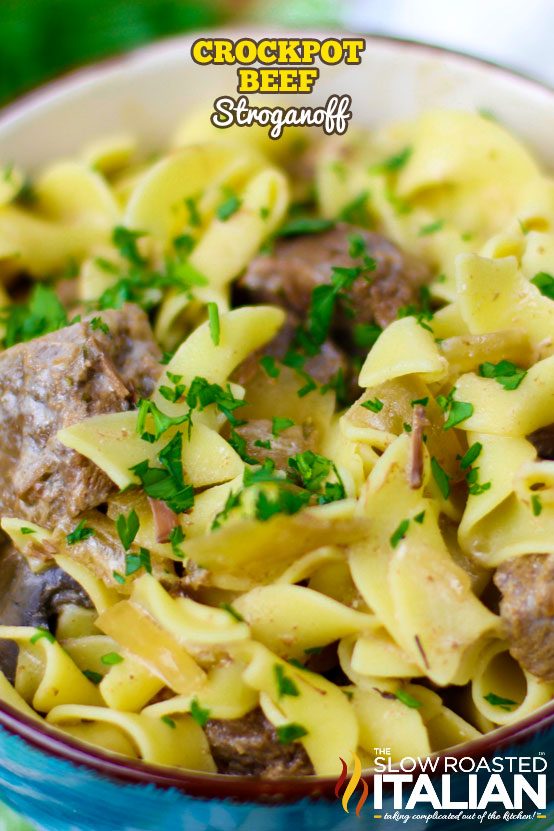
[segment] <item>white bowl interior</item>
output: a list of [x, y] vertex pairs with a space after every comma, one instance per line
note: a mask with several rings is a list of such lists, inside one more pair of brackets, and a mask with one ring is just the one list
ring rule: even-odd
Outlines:
[[[5, 110], [0, 117], [0, 161], [19, 163], [31, 171], [48, 161], [72, 153], [91, 139], [114, 132], [130, 131], [138, 136], [148, 151], [162, 147], [175, 126], [192, 107], [209, 106], [218, 95], [236, 95], [236, 71], [235, 67], [197, 66], [190, 57], [190, 47], [196, 35], [163, 41], [125, 56], [77, 72], [40, 89]], [[369, 127], [411, 117], [428, 108], [489, 109], [505, 125], [524, 140], [547, 166], [554, 168], [554, 91], [504, 70], [474, 60], [421, 45], [369, 38], [359, 66], [321, 66], [321, 75], [312, 96], [287, 96], [294, 105], [322, 104], [331, 93], [349, 93], [353, 100], [353, 124]], [[250, 29], [246, 32], [226, 29], [216, 33], [224, 37], [267, 36], [265, 32]], [[288, 33], [297, 37], [302, 33]]]

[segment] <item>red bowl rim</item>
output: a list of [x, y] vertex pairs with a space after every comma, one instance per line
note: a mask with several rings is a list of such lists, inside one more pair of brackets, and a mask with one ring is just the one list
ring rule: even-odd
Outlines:
[[[253, 777], [198, 773], [132, 760], [80, 742], [43, 722], [38, 722], [0, 699], [0, 727], [41, 751], [124, 784], [153, 785], [163, 789], [175, 789], [195, 799], [230, 799], [242, 803], [295, 802], [304, 798], [335, 800], [335, 788], [341, 766], [337, 758], [337, 777], [302, 777], [291, 779], [267, 780]], [[479, 738], [433, 755], [439, 762], [433, 776], [444, 773], [444, 758], [472, 757], [477, 759], [529, 741], [541, 731], [554, 727], [554, 699], [521, 721], [495, 730]], [[28, 108], [46, 93], [75, 85], [89, 77], [149, 51], [154, 51], [170, 41], [187, 40], [187, 35], [156, 40], [151, 44], [67, 71], [0, 107], [0, 122]], [[531, 87], [554, 96], [554, 88], [521, 72], [463, 52], [413, 40], [385, 35], [356, 33], [369, 41], [393, 44], [401, 48], [455, 57], [463, 62], [525, 82]], [[363, 775], [371, 789], [374, 773], [369, 771]], [[256, 31], [256, 25], [246, 24], [249, 31]], [[231, 30], [228, 26], [220, 32]], [[276, 32], [279, 27], [271, 26]]]

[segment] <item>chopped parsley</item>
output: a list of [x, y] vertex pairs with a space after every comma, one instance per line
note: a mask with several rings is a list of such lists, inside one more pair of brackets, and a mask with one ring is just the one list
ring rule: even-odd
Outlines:
[[418, 233], [419, 237], [430, 235], [435, 233], [443, 229], [444, 225], [444, 220], [440, 219], [428, 224], [421, 227]]
[[230, 492], [227, 498], [223, 509], [217, 513], [213, 520], [211, 528], [213, 530], [217, 530], [228, 517], [232, 510], [241, 504], [242, 491], [235, 492]]
[[[140, 435], [142, 439], [151, 443], [157, 441], [169, 428], [186, 422], [190, 422], [191, 417], [189, 411], [179, 416], [171, 417], [162, 412], [152, 400], [148, 399], [141, 399], [139, 403], [136, 427], [136, 431]], [[145, 429], [147, 415], [151, 415], [154, 423], [154, 433], [146, 432]]]
[[5, 333], [3, 339], [3, 345], [7, 348], [15, 344], [28, 341], [57, 330], [69, 324], [66, 312], [55, 292], [51, 287], [38, 282], [34, 287], [27, 302], [22, 304], [13, 304], [0, 310], [0, 321], [5, 325]]
[[288, 744], [301, 738], [308, 735], [308, 731], [300, 724], [292, 722], [292, 723], [281, 725], [276, 727], [276, 732], [279, 743], [284, 744]]
[[542, 503], [539, 495], [534, 493], [531, 497], [531, 501], [532, 511], [534, 516], [539, 516], [542, 511]]
[[448, 414], [448, 418], [444, 424], [444, 431], [452, 428], [464, 421], [472, 415], [474, 411], [474, 406], [470, 403], [453, 400], [451, 403]]
[[133, 508], [126, 517], [123, 513], [118, 516], [116, 522], [116, 529], [123, 546], [126, 551], [129, 550], [138, 532], [140, 525], [138, 516], [135, 510]]
[[243, 483], [246, 488], [256, 484], [271, 482], [280, 482], [284, 480], [275, 475], [275, 463], [272, 459], [266, 458], [261, 466], [257, 470], [245, 469], [243, 475]]
[[196, 721], [199, 726], [204, 727], [207, 723], [210, 717], [210, 710], [201, 706], [196, 697], [192, 699], [190, 707], [190, 714], [192, 718]]
[[185, 533], [180, 525], [175, 525], [171, 530], [169, 536], [169, 542], [170, 542], [173, 554], [180, 559], [184, 558], [184, 552], [181, 550], [180, 545], [185, 539]]
[[83, 518], [77, 525], [73, 530], [73, 531], [66, 535], [66, 540], [68, 545], [72, 545], [85, 540], [94, 535], [95, 533], [94, 529], [86, 526], [86, 522]]
[[395, 173], [402, 169], [407, 163], [412, 154], [413, 151], [411, 147], [407, 146], [399, 152], [388, 157], [381, 162], [374, 165], [370, 168], [370, 172], [389, 173]]
[[546, 272], [539, 272], [529, 281], [540, 290], [541, 294], [551, 300], [554, 300], [554, 276]]
[[431, 468], [432, 474], [441, 494], [445, 500], [450, 496], [450, 478], [435, 457], [431, 457]]
[[486, 491], [490, 490], [491, 486], [491, 482], [481, 484], [478, 480], [479, 476], [479, 468], [473, 468], [472, 466], [465, 477], [469, 487], [469, 493], [472, 495], [479, 495]]
[[224, 602], [220, 604], [220, 608], [228, 612], [236, 621], [240, 622], [244, 622], [244, 617], [233, 607], [231, 603]]
[[396, 698], [406, 706], [414, 709], [418, 709], [422, 706], [422, 702], [403, 689], [397, 689], [394, 694]]
[[181, 234], [173, 239], [173, 246], [175, 251], [180, 255], [187, 257], [191, 253], [193, 249], [195, 244], [195, 240], [191, 235], [187, 234]]
[[493, 706], [498, 707], [509, 712], [514, 708], [518, 706], [517, 702], [513, 700], [499, 696], [492, 692], [491, 692], [484, 696], [484, 698], [487, 702]]
[[93, 330], [97, 330], [101, 331], [108, 336], [110, 334], [110, 330], [107, 324], [103, 321], [101, 317], [97, 316], [90, 319], [90, 325]]
[[246, 439], [233, 428], [231, 428], [228, 442], [238, 454], [242, 460], [249, 464], [257, 464], [258, 460], [248, 454], [248, 447]]
[[112, 575], [115, 581], [121, 585], [124, 585], [126, 581], [124, 576], [122, 574], [117, 571], [112, 571]]
[[148, 459], [130, 468], [140, 481], [147, 495], [163, 501], [176, 513], [181, 513], [192, 507], [194, 503], [194, 486], [185, 483], [183, 478], [182, 457], [182, 433], [177, 432], [167, 445], [158, 453], [158, 459], [163, 467], [150, 467]]
[[201, 224], [201, 218], [198, 209], [197, 205], [197, 201], [194, 197], [190, 196], [184, 199], [184, 204], [187, 209], [189, 217], [189, 222], [190, 226], [195, 227], [199, 227]]
[[97, 686], [101, 682], [103, 677], [100, 673], [87, 669], [83, 670], [83, 675], [90, 681]]
[[469, 448], [462, 458], [460, 460], [460, 467], [465, 470], [470, 467], [473, 463], [479, 456], [482, 450], [483, 445], [479, 442], [474, 442]]
[[228, 220], [233, 215], [238, 211], [241, 205], [241, 201], [237, 194], [229, 188], [224, 188], [225, 198], [216, 209], [216, 214], [219, 219], [224, 222]]
[[404, 539], [409, 526], [410, 521], [409, 519], [405, 519], [400, 522], [398, 526], [391, 536], [390, 541], [392, 548], [396, 548], [400, 541]]
[[416, 405], [420, 405], [426, 407], [429, 403], [429, 397], [427, 396], [419, 399], [415, 399], [410, 402], [411, 407], [415, 407]]
[[22, 535], [27, 535], [36, 533], [35, 529], [24, 526], [21, 526], [19, 530]]
[[380, 399], [376, 398], [372, 400], [371, 399], [363, 402], [361, 406], [375, 413], [379, 412], [383, 409], [384, 403]]
[[350, 202], [345, 205], [339, 213], [338, 219], [353, 225], [365, 226], [371, 224], [371, 219], [368, 208], [368, 203], [370, 195], [368, 191], [363, 191]]
[[218, 305], [214, 302], [208, 302], [207, 304], [209, 324], [210, 333], [212, 341], [216, 347], [220, 342], [220, 323]]
[[287, 696], [296, 697], [300, 695], [299, 689], [294, 681], [286, 675], [283, 666], [280, 664], [274, 664], [274, 672], [278, 693], [278, 699]]
[[265, 449], [270, 450], [272, 446], [270, 440], [263, 440], [259, 439], [254, 441], [254, 446]]
[[414, 516], [414, 518], [413, 518], [416, 523], [421, 524], [424, 522], [425, 514], [425, 510], [421, 511], [421, 512]]
[[107, 666], [113, 666], [122, 663], [124, 659], [121, 655], [115, 652], [105, 653], [101, 658], [101, 663]]
[[503, 360], [496, 364], [488, 362], [482, 363], [479, 367], [479, 373], [482, 377], [495, 379], [506, 391], [515, 391], [527, 374], [527, 370], [521, 369], [511, 362], [507, 360]]
[[245, 423], [234, 416], [234, 410], [245, 405], [246, 402], [241, 399], [235, 398], [229, 383], [226, 390], [216, 383], [210, 384], [204, 377], [196, 376], [193, 380], [190, 386], [187, 394], [186, 401], [191, 410], [197, 409], [202, 410], [207, 406], [215, 404], [217, 408], [227, 419], [234, 426], [238, 426]]
[[280, 434], [282, 432], [295, 425], [295, 423], [293, 419], [282, 417], [273, 417], [272, 422], [272, 432], [273, 436], [278, 437]]
[[431, 298], [428, 286], [422, 286], [419, 290], [419, 305], [411, 304], [400, 307], [397, 312], [397, 318], [400, 319], [410, 316], [414, 316], [418, 325], [432, 333], [432, 328], [427, 321], [433, 320], [434, 314], [431, 307]]
[[147, 235], [145, 231], [137, 231], [129, 229], [123, 226], [117, 226], [113, 229], [112, 238], [112, 242], [119, 251], [120, 255], [131, 263], [136, 266], [143, 266], [147, 263], [138, 250], [137, 240]]
[[274, 498], [270, 498], [264, 491], [260, 491], [256, 500], [255, 513], [256, 518], [262, 521], [267, 521], [273, 516], [279, 514], [292, 515], [298, 512], [307, 505], [312, 495], [307, 491], [299, 491], [297, 492], [283, 488], [278, 493]]
[[335, 227], [335, 221], [327, 219], [315, 217], [299, 217], [286, 222], [278, 231], [276, 236], [283, 237], [289, 237], [310, 234], [315, 234], [330, 230]]
[[35, 634], [30, 638], [30, 643], [34, 645], [42, 638], [46, 639], [50, 643], [54, 643], [55, 639], [54, 635], [47, 629], [43, 627], [38, 627]]
[[132, 553], [126, 554], [125, 561], [125, 572], [126, 576], [131, 576], [142, 568], [148, 573], [152, 574], [152, 569], [150, 553], [146, 548], [141, 547], [138, 554]]
[[382, 328], [376, 324], [355, 324], [353, 330], [353, 337], [355, 345], [361, 348], [370, 349], [375, 343], [382, 332]]
[[[170, 372], [166, 372], [166, 375], [173, 386], [163, 385], [159, 386], [159, 392], [164, 398], [172, 403], [178, 403], [184, 395], [186, 391], [186, 385], [182, 383], [182, 376]], [[172, 356], [171, 355], [169, 359], [170, 361]]]
[[[345, 498], [345, 491], [343, 483], [334, 463], [325, 456], [307, 450], [290, 457], [288, 462], [293, 478], [307, 491], [320, 494], [317, 501], [322, 504]], [[329, 482], [325, 481], [332, 471], [335, 475], [337, 482]], [[323, 492], [322, 487], [325, 482]]]
[[115, 228], [112, 237], [126, 263], [123, 267], [102, 258], [97, 258], [96, 263], [100, 268], [117, 277], [116, 281], [104, 291], [96, 303], [100, 310], [111, 308], [119, 308], [126, 302], [135, 302], [148, 312], [161, 302], [165, 288], [172, 288], [193, 297], [192, 288], [208, 284], [206, 278], [201, 274], [178, 252], [175, 257], [166, 258], [164, 270], [154, 271], [140, 254], [136, 246], [136, 240], [143, 233]]
[[162, 722], [172, 729], [176, 729], [176, 722], [168, 715], [164, 715], [160, 717]]
[[261, 357], [259, 362], [262, 367], [268, 376], [272, 378], [276, 378], [280, 375], [280, 371], [276, 364], [275, 357], [268, 355]]

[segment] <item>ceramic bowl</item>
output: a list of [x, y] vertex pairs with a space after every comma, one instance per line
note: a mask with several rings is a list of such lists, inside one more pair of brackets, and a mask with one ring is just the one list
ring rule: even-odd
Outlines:
[[[393, 809], [392, 797], [387, 791], [383, 811], [374, 811], [370, 798], [358, 818], [353, 806], [347, 814], [340, 803], [345, 784], [334, 794], [341, 767], [337, 759], [337, 778], [270, 781], [189, 773], [135, 762], [89, 748], [23, 716], [0, 702], [0, 796], [5, 802], [47, 831], [262, 831], [294, 830], [347, 831], [371, 822], [372, 829], [391, 828], [391, 821], [385, 819], [386, 808]], [[15, 162], [32, 171], [52, 159], [63, 157], [96, 137], [115, 132], [134, 132], [148, 149], [162, 147], [178, 121], [192, 108], [210, 103], [219, 94], [235, 94], [235, 69], [223, 67], [199, 67], [190, 59], [191, 36], [169, 40], [67, 76], [36, 91], [5, 109], [0, 116], [0, 157], [4, 163]], [[351, 94], [353, 101], [353, 123], [368, 127], [414, 116], [428, 108], [489, 109], [548, 165], [554, 169], [554, 92], [537, 83], [481, 61], [415, 43], [369, 37], [361, 66], [324, 67], [311, 103], [323, 103], [332, 92]], [[454, 752], [474, 759], [499, 755], [532, 756], [545, 753], [551, 769], [554, 764], [554, 706], [549, 706], [524, 721], [466, 745]], [[429, 824], [413, 818], [406, 827], [412, 829], [452, 827], [450, 822]], [[552, 827], [548, 809], [545, 818], [532, 821], [534, 831]], [[452, 793], [463, 792], [466, 776], [452, 779]], [[475, 821], [459, 821], [456, 828], [475, 829]], [[220, 36], [243, 37], [245, 32], [222, 30]], [[554, 784], [549, 786], [548, 803], [554, 811]], [[491, 822], [478, 827], [506, 827], [506, 822]], [[365, 777], [371, 793], [372, 776]], [[268, 33], [251, 31], [252, 37]]]

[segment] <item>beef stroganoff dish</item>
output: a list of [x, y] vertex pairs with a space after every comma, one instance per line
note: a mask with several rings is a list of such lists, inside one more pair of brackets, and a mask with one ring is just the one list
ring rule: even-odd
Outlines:
[[0, 178], [0, 272], [2, 276], [0, 379], [0, 512], [3, 532], [0, 603], [0, 698], [28, 716], [112, 753], [187, 770], [273, 777], [338, 774], [341, 759], [372, 767], [374, 748], [389, 747], [394, 761], [450, 748], [528, 716], [554, 698], [554, 184], [525, 147], [492, 117], [475, 113], [431, 111], [415, 121], [329, 138], [292, 128], [276, 143], [258, 129], [216, 131], [204, 113], [184, 121], [168, 149], [149, 157], [127, 136], [107, 137], [31, 176], [7, 163]]

